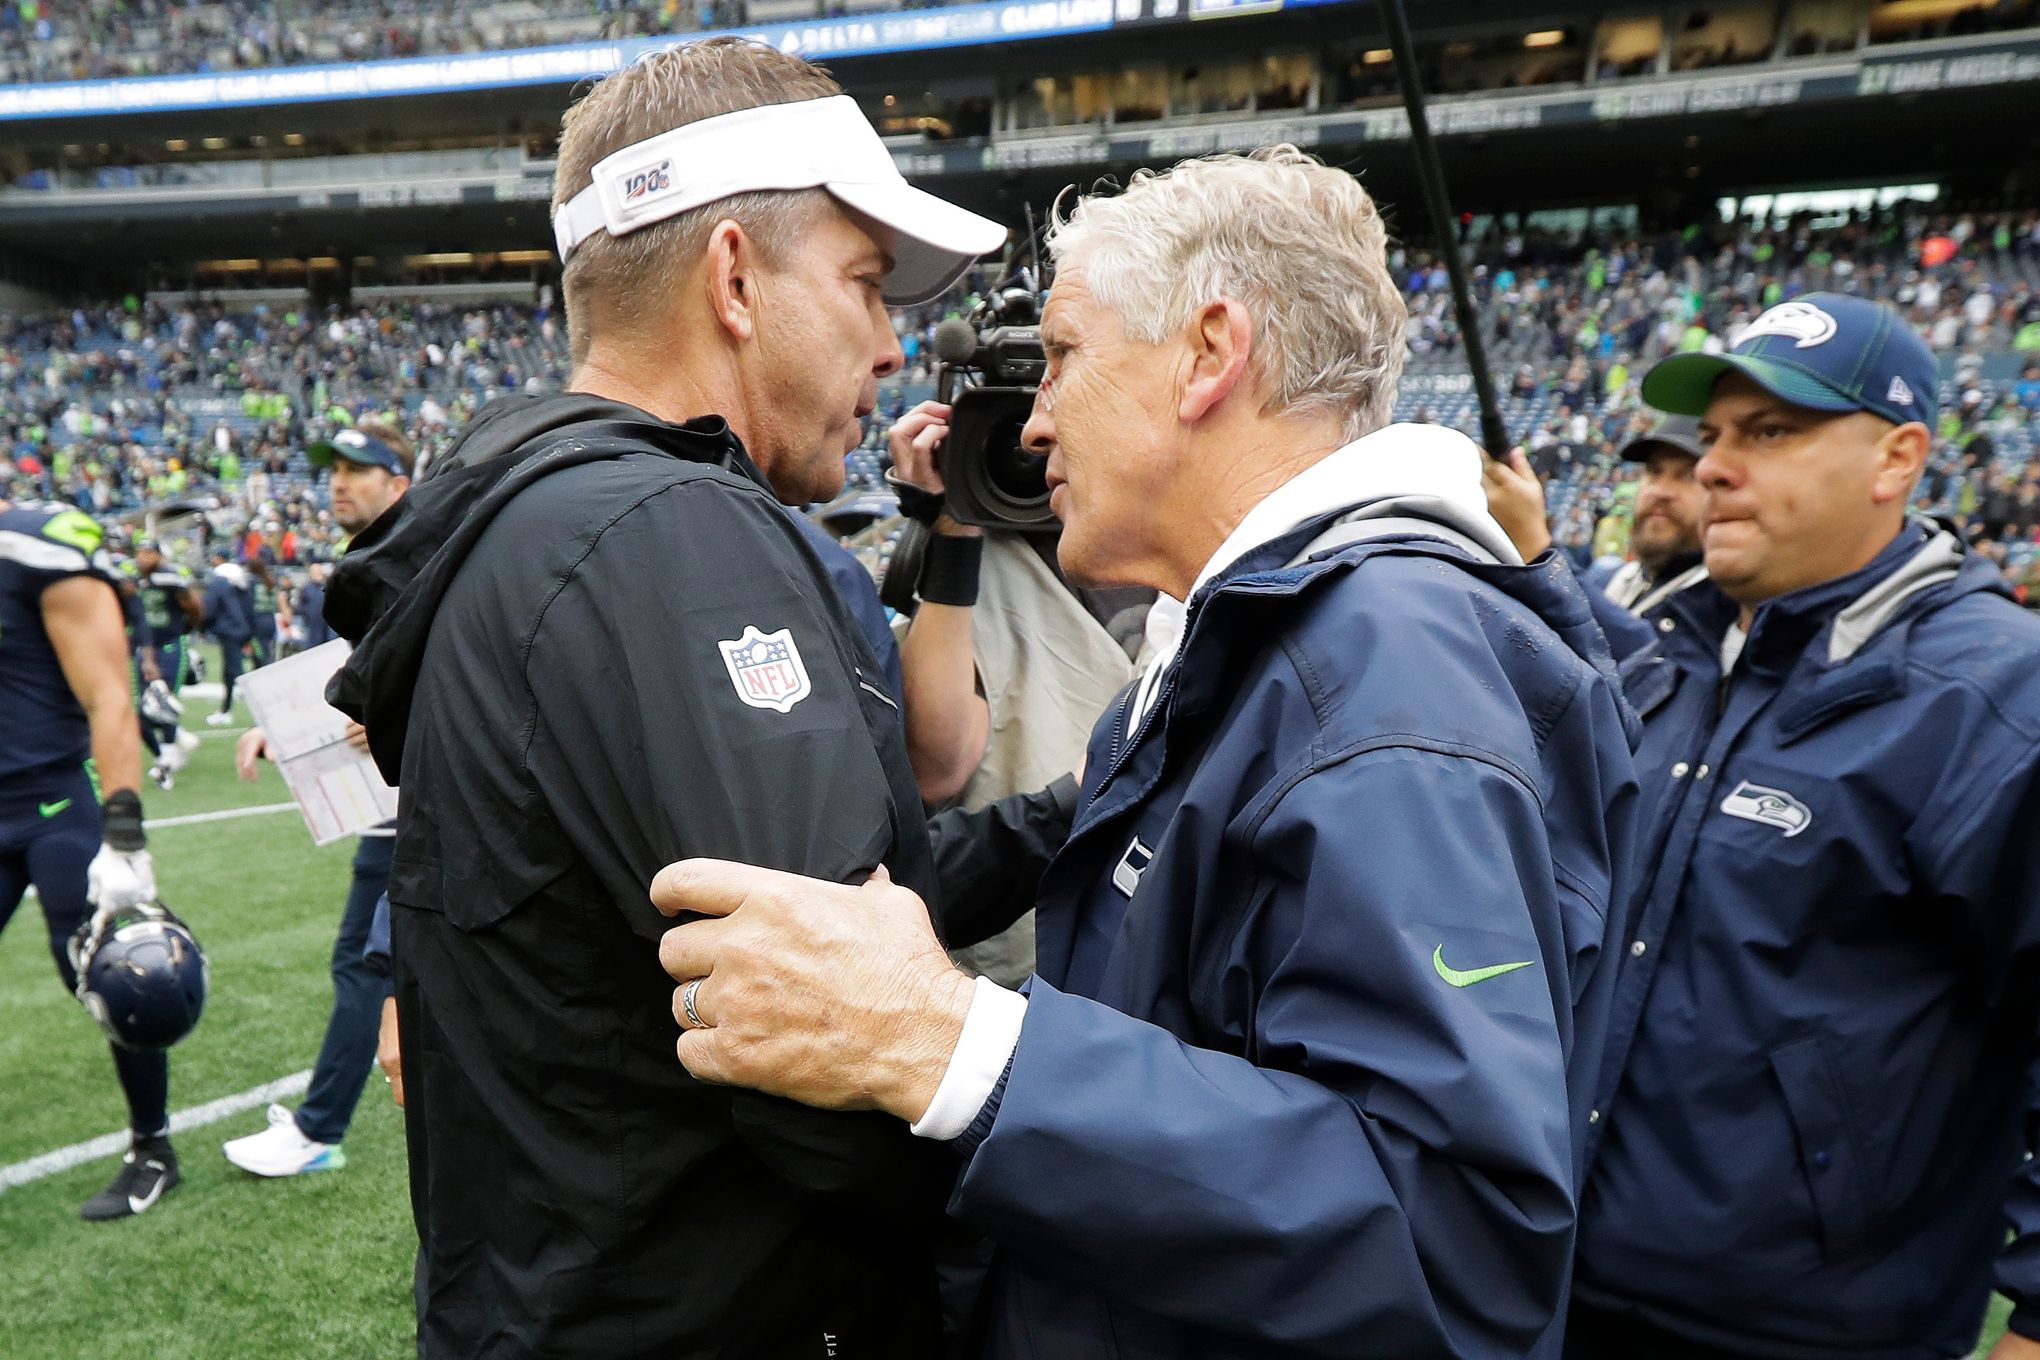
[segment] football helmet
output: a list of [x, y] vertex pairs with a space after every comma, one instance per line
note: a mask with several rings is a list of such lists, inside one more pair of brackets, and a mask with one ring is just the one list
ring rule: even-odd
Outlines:
[[80, 927], [69, 943], [70, 958], [77, 973], [77, 995], [114, 1043], [134, 1051], [162, 1051], [182, 1040], [197, 1024], [208, 992], [208, 963], [191, 929], [160, 903], [148, 902], [99, 913]]

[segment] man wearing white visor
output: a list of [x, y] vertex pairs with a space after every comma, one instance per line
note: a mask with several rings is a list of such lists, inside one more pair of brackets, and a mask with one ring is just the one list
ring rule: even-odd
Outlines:
[[880, 1116], [826, 1113], [692, 1079], [672, 1060], [678, 1033], [645, 884], [668, 861], [709, 854], [857, 884], [879, 867], [932, 891], [938, 865], [880, 668], [784, 506], [833, 496], [882, 380], [904, 362], [884, 304], [938, 296], [1005, 230], [907, 186], [858, 109], [820, 69], [766, 47], [722, 38], [669, 50], [603, 81], [565, 117], [554, 213], [575, 362], [568, 393], [491, 402], [407, 499], [356, 540], [329, 593], [328, 617], [360, 643], [330, 695], [367, 725], [376, 758], [403, 796], [389, 901], [415, 1216], [422, 1357], [651, 1357], [933, 1356], [939, 1332], [931, 1244], [954, 1163]]
[[553, 226], [561, 260], [570, 262], [579, 246], [600, 231], [617, 238], [691, 210], [743, 194], [823, 188], [840, 205], [896, 234], [870, 233], [875, 240], [898, 241], [883, 289], [885, 301], [896, 306], [925, 302], [942, 294], [975, 258], [999, 247], [1006, 240], [1003, 227], [909, 185], [852, 97], [840, 94], [741, 110], [688, 124], [622, 148], [595, 164], [590, 185], [556, 207]]

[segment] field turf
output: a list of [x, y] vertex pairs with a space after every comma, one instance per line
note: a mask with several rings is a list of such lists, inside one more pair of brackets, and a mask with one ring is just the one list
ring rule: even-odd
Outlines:
[[[410, 1302], [411, 1228], [400, 1118], [379, 1077], [372, 1077], [346, 1144], [345, 1170], [266, 1182], [235, 1170], [220, 1154], [220, 1142], [264, 1126], [260, 1107], [175, 1136], [185, 1182], [140, 1218], [95, 1226], [78, 1218], [77, 1207], [112, 1177], [111, 1157], [0, 1193], [0, 1354], [10, 1360], [226, 1360], [283, 1356], [382, 1360], [414, 1354]], [[190, 922], [211, 960], [211, 994], [202, 1023], [171, 1057], [171, 1108], [177, 1111], [247, 1090], [312, 1065], [331, 1001], [328, 961], [348, 880], [353, 841], [315, 850], [295, 810], [152, 831], [151, 846], [163, 899]], [[0, 1167], [125, 1127], [125, 1113], [101, 1034], [56, 980], [38, 907], [30, 901], [0, 938]], [[144, 790], [150, 820], [289, 800], [272, 766], [256, 785], [241, 785], [231, 773], [233, 738], [194, 722], [204, 739], [173, 791]], [[215, 706], [193, 699], [187, 721]]]
[[[218, 1151], [222, 1140], [261, 1128], [262, 1110], [253, 1109], [176, 1136], [185, 1182], [141, 1218], [94, 1226], [78, 1219], [77, 1207], [113, 1175], [111, 1157], [0, 1193], [0, 1357], [16, 1360], [264, 1360], [286, 1355], [321, 1360], [395, 1360], [411, 1354], [410, 1264], [414, 1245], [404, 1172], [401, 1116], [373, 1076], [345, 1145], [345, 1170], [266, 1182], [232, 1168]], [[294, 810], [155, 830], [150, 839], [163, 896], [196, 930], [211, 960], [212, 996], [200, 1028], [172, 1055], [171, 1109], [182, 1110], [307, 1069], [315, 1057], [330, 1002], [327, 963], [347, 885], [352, 841], [316, 850]], [[25, 902], [0, 940], [0, 1168], [125, 1127], [125, 1113], [98, 1030], [57, 983], [36, 905]], [[193, 698], [187, 717], [204, 739], [173, 792], [145, 791], [151, 820], [289, 801], [272, 767], [253, 786], [232, 777], [232, 737], [202, 725], [212, 704]], [[1979, 1358], [2002, 1327], [2007, 1307], [1997, 1299]]]

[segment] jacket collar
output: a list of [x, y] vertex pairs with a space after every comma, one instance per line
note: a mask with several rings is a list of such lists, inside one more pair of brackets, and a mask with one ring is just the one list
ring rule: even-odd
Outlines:
[[[1202, 663], [1178, 665], [1173, 710], [1179, 717], [1201, 710], [1229, 691], [1227, 671], [1231, 659], [1253, 654], [1253, 646], [1235, 645], [1268, 634], [1283, 603], [1312, 592], [1319, 582], [1376, 555], [1418, 555], [1447, 559], [1530, 608], [1556, 632], [1563, 643], [1614, 683], [1618, 671], [1580, 583], [1557, 554], [1548, 552], [1526, 566], [1517, 556], [1495, 562], [1478, 562], [1459, 547], [1410, 527], [1406, 510], [1388, 521], [1380, 538], [1342, 544], [1337, 550], [1295, 560], [1322, 533], [1349, 517], [1351, 511], [1335, 508], [1250, 551], [1191, 601], [1186, 624], [1189, 631], [1177, 648], [1185, 656], [1194, 644]], [[1635, 721], [1625, 706], [1625, 726]]]
[[[1789, 669], [1809, 644], [1827, 627], [1847, 615], [1851, 621], [1848, 630], [1854, 641], [1836, 661], [1854, 655], [1877, 629], [1890, 621], [1896, 610], [1879, 607], [1879, 587], [1902, 571], [1930, 543], [1927, 523], [1909, 518], [1896, 536], [1867, 565], [1850, 574], [1797, 590], [1760, 604], [1754, 612], [1744, 655], [1753, 667], [1774, 670]], [[1935, 540], [1933, 561], [1942, 562], [1940, 540]], [[1870, 602], [1864, 610], [1849, 613], [1861, 600]]]
[[[1744, 656], [1749, 667], [1776, 676], [1794, 674], [1790, 699], [1776, 720], [1781, 741], [1795, 741], [1842, 711], [1885, 700], [1905, 691], [1906, 637], [1913, 619], [1948, 599], [1972, 593], [2009, 593], [1989, 563], [1965, 551], [1956, 535], [1928, 521], [1914, 519], [1873, 560], [1858, 572], [1768, 601], [1757, 609]], [[1681, 593], [1667, 608], [1688, 626], [1682, 639], [1668, 639], [1669, 648], [1680, 653], [1682, 668], [1718, 676], [1720, 639], [1739, 614], [1736, 605], [1710, 583]], [[1653, 647], [1624, 665], [1634, 703], [1647, 709], [1652, 706], [1636, 687], [1659, 651]], [[1871, 651], [1871, 644], [1888, 634], [1894, 641]]]
[[1482, 542], [1503, 561], [1515, 557], [1506, 535], [1489, 512], [1481, 479], [1481, 452], [1466, 436], [1446, 427], [1403, 423], [1389, 426], [1340, 447], [1275, 490], [1249, 511], [1208, 561], [1193, 585], [1193, 595], [1265, 546], [1331, 514], [1376, 502], [1403, 500], [1422, 505], [1426, 517], [1439, 519]]
[[[1503, 562], [1520, 562], [1520, 557], [1488, 510], [1481, 478], [1481, 452], [1465, 435], [1444, 427], [1403, 423], [1389, 426], [1339, 448], [1276, 489], [1249, 511], [1199, 572], [1187, 599], [1193, 601], [1243, 579], [1282, 568], [1316, 536], [1340, 518], [1375, 513], [1432, 520], [1471, 538]], [[1181, 651], [1191, 608], [1164, 595], [1151, 611], [1146, 644], [1154, 659], [1136, 687], [1141, 713], [1161, 686], [1163, 673]], [[1288, 577], [1292, 593], [1307, 576]]]

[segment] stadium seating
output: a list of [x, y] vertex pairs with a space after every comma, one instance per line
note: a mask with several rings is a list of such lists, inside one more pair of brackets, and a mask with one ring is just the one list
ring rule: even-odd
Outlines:
[[[2040, 212], [1916, 217], [1811, 230], [1800, 226], [1643, 241], [1491, 232], [1470, 246], [1489, 366], [1503, 395], [1506, 429], [1548, 475], [1550, 512], [1561, 542], [1584, 546], [1627, 477], [1615, 453], [1649, 418], [1635, 395], [1642, 370], [1673, 348], [1719, 348], [1776, 298], [1822, 287], [1869, 293], [1896, 301], [1942, 354], [1944, 417], [1921, 508], [1992, 524], [2011, 571], [2034, 569], [2040, 380], [2022, 375], [2040, 356]], [[112, 514], [179, 496], [210, 496], [236, 514], [303, 525], [304, 552], [322, 550], [321, 493], [301, 450], [340, 422], [383, 413], [402, 421], [427, 457], [444, 447], [469, 412], [500, 392], [557, 390], [570, 364], [563, 316], [537, 307], [385, 303], [349, 310], [128, 301], [37, 321], [0, 321], [0, 495], [61, 497]], [[1395, 416], [1478, 431], [1477, 407], [1441, 267], [1414, 251], [1396, 261], [1412, 307], [1412, 351]], [[898, 316], [909, 367], [883, 388], [879, 416], [845, 467], [852, 488], [878, 486], [888, 419], [934, 392], [928, 365], [935, 323], [975, 300], [964, 293]], [[1916, 266], [1921, 240], [1944, 233], [1961, 240], [1952, 259], [1925, 271]], [[1986, 515], [1985, 499], [2001, 482], [2011, 513]]]
[[809, 19], [852, 13], [926, 7], [911, 0], [573, 0], [503, 0], [471, 6], [410, 0], [290, 6], [285, 14], [270, 4], [164, 4], [121, 6], [56, 6], [50, 3], [0, 6], [0, 84], [188, 73], [531, 47]]

